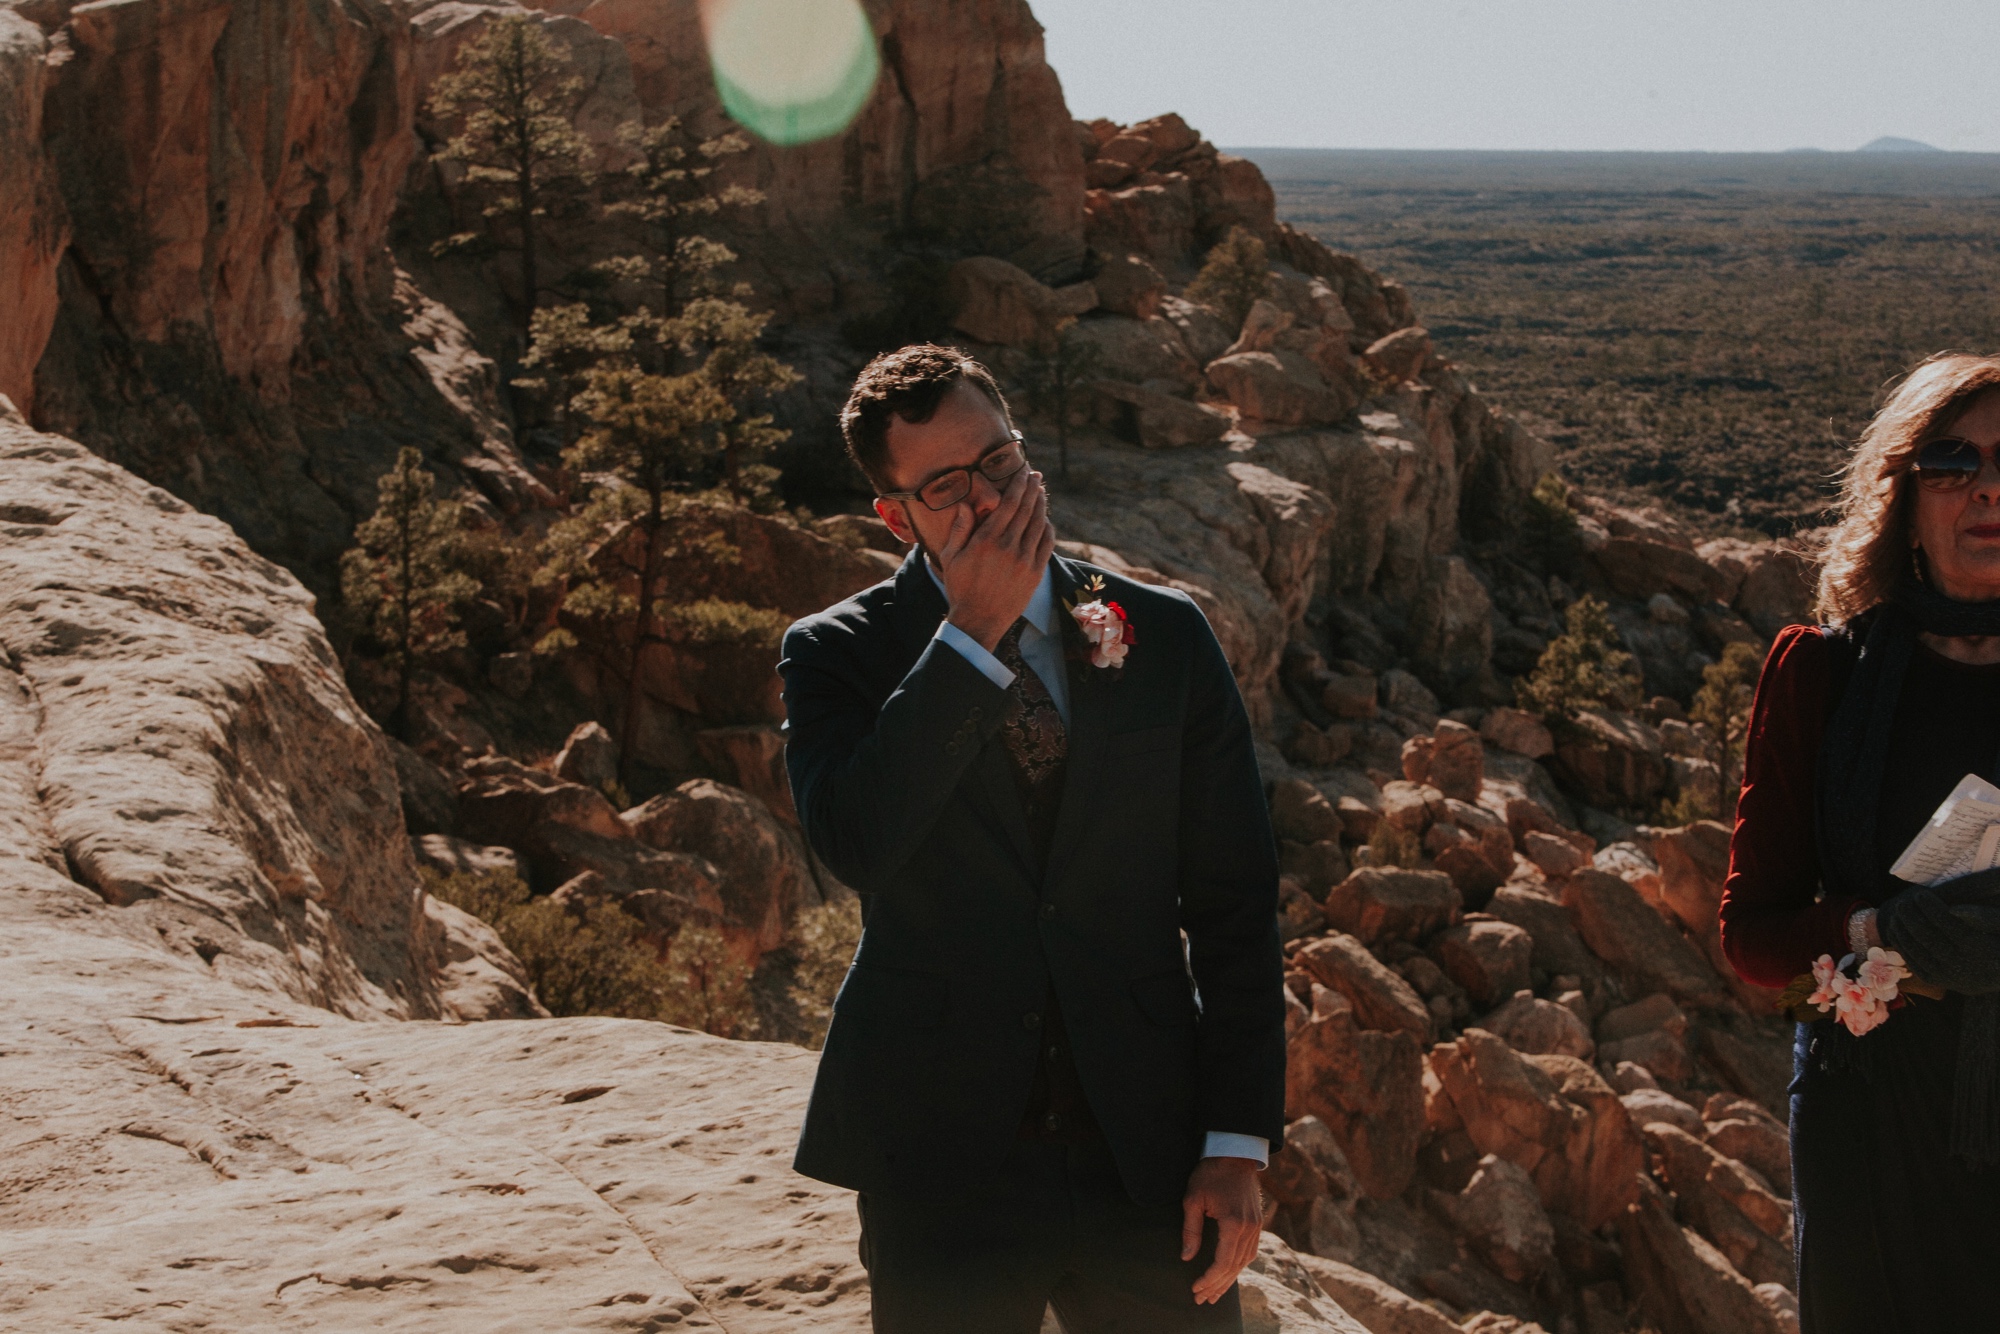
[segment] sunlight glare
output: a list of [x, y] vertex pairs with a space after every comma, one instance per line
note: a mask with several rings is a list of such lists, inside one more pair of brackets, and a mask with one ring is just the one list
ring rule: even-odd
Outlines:
[[846, 128], [870, 98], [880, 67], [873, 31], [857, 0], [706, 0], [703, 16], [717, 89], [730, 116], [760, 137], [780, 145], [802, 144], [837, 134]]

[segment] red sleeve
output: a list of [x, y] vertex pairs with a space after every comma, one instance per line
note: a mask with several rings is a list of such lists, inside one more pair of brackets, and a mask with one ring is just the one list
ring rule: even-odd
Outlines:
[[1743, 979], [1767, 987], [1784, 987], [1822, 954], [1844, 955], [1846, 918], [1866, 901], [1851, 897], [1816, 901], [1821, 881], [1815, 826], [1815, 777], [1822, 736], [1833, 705], [1833, 651], [1813, 626], [1793, 626], [1780, 632], [1763, 666], [1746, 735], [1744, 777], [1730, 849], [1730, 865], [1720, 904], [1720, 936], [1725, 956]]

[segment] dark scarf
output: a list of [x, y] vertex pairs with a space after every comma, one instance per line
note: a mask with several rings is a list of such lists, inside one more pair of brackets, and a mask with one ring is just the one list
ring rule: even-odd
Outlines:
[[[1856, 896], [1877, 904], [1904, 885], [1877, 872], [1876, 832], [1882, 779], [1901, 688], [1921, 632], [1950, 637], [2000, 635], [2000, 601], [1966, 602], [1951, 599], [1913, 579], [1906, 579], [1887, 603], [1829, 637], [1846, 640], [1858, 654], [1848, 684], [1827, 724], [1820, 760], [1817, 831], [1823, 886], [1830, 897]], [[2000, 994], [1965, 997], [1957, 1056], [1951, 1151], [1974, 1165], [2000, 1164]], [[1868, 1072], [1870, 1047], [1835, 1023], [1822, 1021], [1814, 1043], [1827, 1067]], [[1987, 776], [2000, 783], [2000, 756]], [[1923, 976], [1917, 960], [1909, 960], [1914, 971]]]

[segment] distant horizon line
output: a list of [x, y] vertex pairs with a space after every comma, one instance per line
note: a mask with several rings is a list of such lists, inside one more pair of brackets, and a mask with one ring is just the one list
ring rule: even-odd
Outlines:
[[1963, 158], [1980, 157], [2000, 157], [2000, 149], [1980, 150], [1961, 150], [1930, 148], [1926, 151], [1871, 149], [1827, 149], [1812, 147], [1781, 149], [1606, 149], [1494, 148], [1408, 148], [1325, 145], [1218, 145], [1219, 150], [1238, 155], [1257, 152], [1315, 152], [1477, 154], [1594, 155], [1723, 156], [1818, 156], [1865, 157], [1874, 160], [1922, 161], [1942, 156]]

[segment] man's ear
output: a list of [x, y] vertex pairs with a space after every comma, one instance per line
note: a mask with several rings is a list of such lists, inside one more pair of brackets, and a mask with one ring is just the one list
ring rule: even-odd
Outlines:
[[907, 512], [902, 504], [878, 497], [873, 502], [875, 512], [897, 539], [906, 545], [914, 545], [918, 538], [909, 520]]

